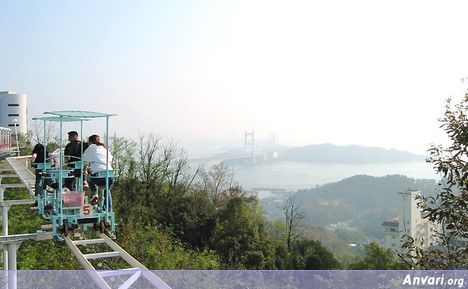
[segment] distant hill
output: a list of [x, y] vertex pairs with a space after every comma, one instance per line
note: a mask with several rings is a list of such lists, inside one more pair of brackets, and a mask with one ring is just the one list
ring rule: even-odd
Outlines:
[[409, 189], [414, 189], [421, 190], [424, 195], [434, 195], [437, 187], [436, 180], [414, 179], [399, 175], [390, 175], [382, 177], [375, 177], [364, 175], [353, 176], [337, 182], [331, 183], [313, 189], [305, 190], [301, 190], [296, 193], [296, 197], [300, 200], [306, 212], [306, 218], [311, 222], [318, 225], [349, 221], [351, 225], [360, 228], [369, 235], [377, 237], [381, 236], [380, 224], [386, 219], [398, 215], [401, 204], [401, 198], [397, 193]]
[[[345, 248], [347, 243], [365, 243], [383, 238], [381, 227], [382, 222], [386, 219], [398, 215], [401, 204], [401, 196], [397, 193], [409, 189], [421, 190], [424, 195], [434, 195], [437, 188], [437, 181], [428, 179], [415, 179], [400, 175], [389, 175], [382, 177], [376, 177], [365, 175], [357, 175], [337, 182], [328, 183], [324, 185], [309, 189], [299, 190], [294, 194], [298, 202], [306, 224], [313, 227], [305, 232], [309, 237], [322, 241], [326, 247], [340, 257], [340, 262], [345, 262], [350, 250]], [[268, 218], [272, 220], [284, 218], [282, 210], [287, 194], [277, 194], [270, 198], [260, 199], [260, 203]]]
[[400, 175], [389, 175], [381, 177], [377, 177], [365, 175], [357, 175], [352, 177], [346, 178], [340, 181], [330, 183], [310, 189], [297, 191], [296, 197], [304, 201], [314, 201], [318, 198], [331, 199], [338, 199], [362, 208], [372, 208], [393, 206], [397, 206], [399, 202], [398, 192], [404, 191], [408, 189], [412, 189], [421, 190], [426, 195], [433, 194], [437, 186], [436, 181], [427, 179], [415, 179]]
[[338, 146], [331, 144], [319, 144], [317, 145], [311, 145], [289, 149], [281, 153], [278, 160], [285, 161], [295, 161], [321, 163], [345, 163], [349, 164], [358, 163], [381, 163], [404, 162], [409, 162], [424, 161], [426, 156], [393, 149], [390, 150], [377, 147], [367, 147], [355, 145], [343, 146]]
[[[309, 189], [297, 191], [295, 195], [299, 202], [304, 213], [306, 222], [311, 225], [324, 226], [345, 222], [351, 227], [356, 227], [367, 235], [376, 238], [382, 237], [380, 224], [386, 219], [398, 215], [401, 204], [401, 198], [397, 193], [409, 189], [417, 189], [422, 191], [424, 195], [434, 195], [437, 185], [436, 180], [422, 179], [414, 179], [399, 175], [389, 175], [382, 177], [376, 177], [365, 175], [358, 175], [335, 182]], [[273, 199], [260, 200], [265, 211], [270, 218], [277, 218], [282, 216], [281, 208], [283, 204], [277, 202]]]

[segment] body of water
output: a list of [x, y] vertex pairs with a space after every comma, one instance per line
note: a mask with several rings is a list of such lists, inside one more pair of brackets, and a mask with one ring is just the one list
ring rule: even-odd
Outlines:
[[331, 182], [335, 182], [351, 176], [364, 174], [372, 176], [381, 176], [398, 174], [407, 176], [411, 178], [430, 179], [440, 179], [433, 169], [431, 164], [423, 162], [397, 163], [363, 164], [326, 164], [293, 162], [277, 162], [273, 163], [264, 163], [253, 165], [239, 165], [231, 166], [235, 173], [235, 180], [241, 184], [245, 189], [260, 188], [281, 188], [289, 190], [294, 190], [314, 187], [317, 185], [322, 185]]

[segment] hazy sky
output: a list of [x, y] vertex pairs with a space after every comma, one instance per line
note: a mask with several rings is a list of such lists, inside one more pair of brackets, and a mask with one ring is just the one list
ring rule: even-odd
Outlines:
[[227, 141], [242, 138], [244, 129], [254, 129], [260, 138], [276, 132], [282, 145], [302, 145], [314, 143], [356, 144], [400, 149], [423, 153], [431, 142], [440, 142], [442, 135], [437, 122], [447, 97], [460, 95], [464, 88], [459, 79], [468, 75], [467, 1], [336, 1], [17, 1], [2, 1], [0, 5], [0, 90], [10, 90], [28, 94], [30, 116], [36, 116], [47, 110], [68, 109], [105, 111], [119, 114], [112, 122], [111, 130], [121, 135], [136, 136], [138, 132], [152, 132], [171, 137], [187, 143], [197, 140]]

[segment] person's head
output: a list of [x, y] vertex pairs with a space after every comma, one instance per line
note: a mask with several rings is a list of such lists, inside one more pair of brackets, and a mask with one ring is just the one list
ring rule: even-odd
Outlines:
[[79, 140], [78, 137], [78, 133], [75, 131], [71, 131], [69, 132], [68, 133], [68, 138], [70, 142], [78, 141]]
[[33, 151], [40, 152], [38, 153], [43, 153], [45, 149], [44, 147], [41, 143], [37, 143], [34, 148]]
[[88, 139], [89, 144], [94, 144], [98, 146], [102, 146], [106, 147], [105, 146], [104, 144], [100, 142], [100, 137], [97, 135], [91, 135]]
[[92, 135], [88, 138], [88, 142], [91, 144], [95, 144], [100, 143], [100, 137], [97, 135]]

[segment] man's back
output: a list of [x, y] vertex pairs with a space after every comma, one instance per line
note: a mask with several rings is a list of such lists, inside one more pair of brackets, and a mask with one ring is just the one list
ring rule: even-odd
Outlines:
[[[77, 161], [81, 159], [81, 141], [72, 141], [66, 145], [64, 153], [65, 155], [69, 160], [69, 162], [72, 162]], [[88, 144], [87, 143], [83, 143], [83, 152], [88, 146]]]

